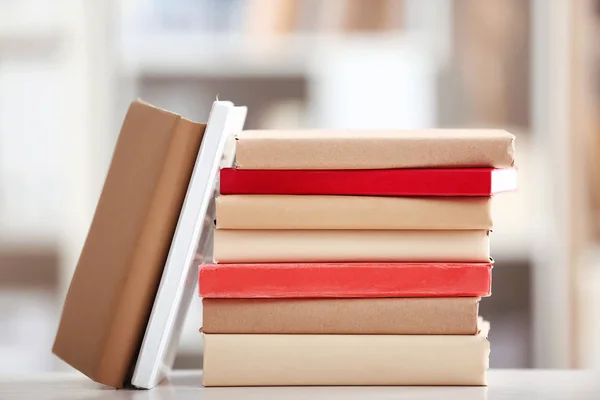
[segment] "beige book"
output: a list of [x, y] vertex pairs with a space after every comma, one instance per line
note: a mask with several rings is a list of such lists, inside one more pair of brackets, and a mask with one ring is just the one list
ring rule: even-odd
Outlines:
[[227, 230], [215, 229], [213, 256], [217, 263], [290, 262], [489, 262], [490, 255], [488, 230], [448, 230], [444, 231], [392, 230]]
[[489, 363], [490, 346], [487, 339], [489, 324], [483, 321], [478, 335], [308, 335], [204, 334], [204, 361], [203, 382], [204, 386], [251, 386], [356, 385], [365, 386], [386, 385], [487, 385], [486, 375]]
[[119, 388], [125, 384], [131, 367], [135, 361], [161, 277], [181, 208], [206, 126], [186, 120], [175, 114], [158, 109], [137, 100], [131, 104], [122, 127], [99, 201], [84, 245], [66, 297], [53, 349], [56, 355], [70, 365], [99, 383]]
[[422, 335], [476, 335], [477, 326], [479, 298], [467, 297], [455, 298], [341, 298], [319, 299], [202, 299], [203, 324], [202, 333], [282, 334], [389, 334]]
[[491, 197], [456, 198], [426, 197], [428, 198], [408, 197], [340, 196], [282, 195], [228, 195], [218, 197], [216, 201], [216, 221], [218, 229], [289, 229], [390, 230], [453, 230], [492, 229]]
[[236, 138], [236, 167], [244, 169], [385, 169], [401, 168], [486, 167], [505, 168], [514, 166], [514, 135], [502, 130], [434, 129], [430, 130], [396, 131], [380, 130], [375, 131], [353, 130], [260, 130], [239, 132]]

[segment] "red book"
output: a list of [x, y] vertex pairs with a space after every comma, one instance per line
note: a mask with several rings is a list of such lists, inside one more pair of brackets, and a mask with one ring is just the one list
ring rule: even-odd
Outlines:
[[287, 263], [283, 264], [216, 264], [201, 265], [199, 269], [199, 286], [200, 296], [207, 298], [337, 298], [418, 297], [485, 297], [491, 295], [491, 263], [366, 263], [300, 264]]
[[516, 169], [470, 168], [444, 169], [399, 169], [377, 170], [253, 170], [225, 168], [220, 171], [220, 194], [281, 194], [304, 195], [361, 195], [384, 196], [483, 196], [488, 197], [496, 193], [513, 190], [517, 188]]

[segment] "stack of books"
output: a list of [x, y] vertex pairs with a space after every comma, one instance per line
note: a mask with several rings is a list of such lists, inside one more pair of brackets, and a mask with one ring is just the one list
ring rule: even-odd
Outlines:
[[491, 295], [491, 262], [488, 237], [492, 228], [491, 205], [493, 194], [517, 188], [514, 165], [514, 136], [502, 130], [363, 131], [314, 131], [243, 131], [236, 136], [236, 168], [221, 168], [214, 243], [214, 264], [199, 267], [199, 289], [203, 298], [204, 380], [205, 386], [305, 385], [485, 385], [490, 349], [487, 337], [490, 325], [478, 316], [479, 298]]

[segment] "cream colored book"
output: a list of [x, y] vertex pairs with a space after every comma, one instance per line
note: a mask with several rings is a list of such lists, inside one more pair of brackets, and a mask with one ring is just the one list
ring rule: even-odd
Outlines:
[[383, 385], [446, 385], [479, 386], [487, 384], [486, 376], [489, 363], [490, 346], [487, 339], [489, 324], [483, 321], [478, 335], [286, 335], [254, 334], [204, 334], [204, 363], [203, 386], [251, 386], [352, 385], [368, 386]]
[[492, 229], [492, 197], [446, 197], [392, 197], [358, 196], [284, 195], [228, 195], [218, 197], [216, 201], [216, 221], [218, 229], [292, 229], [387, 230], [455, 230]]
[[484, 230], [420, 230], [234, 230], [215, 229], [213, 257], [217, 263], [290, 262], [488, 262], [490, 257], [488, 231]]

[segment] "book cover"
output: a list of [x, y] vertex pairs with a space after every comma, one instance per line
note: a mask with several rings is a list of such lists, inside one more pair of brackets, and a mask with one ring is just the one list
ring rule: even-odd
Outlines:
[[216, 224], [218, 229], [294, 230], [313, 229], [358, 230], [456, 230], [489, 229], [493, 227], [491, 209], [492, 197], [450, 197], [446, 198], [432, 197], [379, 197], [375, 196], [267, 195], [226, 195], [216, 198]]
[[458, 297], [456, 298], [385, 298], [323, 299], [319, 298], [305, 299], [218, 299], [206, 298], [202, 300], [202, 333], [249, 334], [365, 334], [462, 335], [476, 334], [478, 313], [479, 297]]
[[204, 334], [204, 359], [203, 382], [204, 386], [312, 386], [325, 385], [329, 386], [346, 385], [366, 386], [383, 385], [437, 385], [452, 386], [465, 385], [474, 386], [487, 384], [486, 376], [489, 364], [490, 346], [488, 340], [489, 324], [483, 321], [478, 335], [296, 335], [242, 334]]
[[489, 231], [483, 230], [231, 230], [217, 229], [215, 232], [213, 258], [218, 263], [273, 263], [296, 262], [487, 262], [490, 257]]
[[346, 195], [391, 196], [487, 197], [498, 193], [517, 189], [517, 169], [467, 168], [443, 169], [399, 169], [377, 170], [257, 170], [230, 168], [225, 168], [220, 171], [220, 192], [225, 195], [236, 194], [307, 195]]
[[202, 264], [199, 269], [199, 295], [204, 298], [374, 298], [397, 297], [488, 297], [491, 293], [492, 263], [345, 263], [325, 264], [321, 263], [247, 264]]
[[508, 168], [514, 166], [514, 135], [501, 130], [437, 129], [400, 131], [378, 130], [369, 131], [361, 130], [251, 130], [238, 133], [236, 140], [236, 167], [243, 169], [270, 169], [321, 170], [427, 168], [478, 167]]
[[201, 144], [205, 126], [136, 100], [131, 105], [126, 115], [93, 219], [66, 297], [53, 349], [54, 354], [95, 381], [113, 387], [123, 387], [136, 356], [152, 306], [197, 154]]

